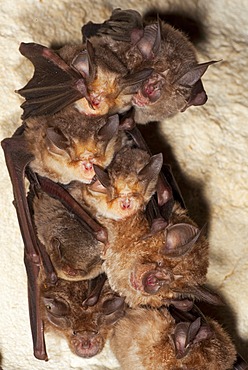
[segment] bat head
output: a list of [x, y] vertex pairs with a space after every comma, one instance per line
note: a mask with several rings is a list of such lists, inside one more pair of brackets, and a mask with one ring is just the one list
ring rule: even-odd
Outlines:
[[87, 303], [88, 281], [74, 282], [70, 282], [65, 280], [59, 279], [55, 286], [42, 285], [41, 304], [43, 312], [43, 317], [45, 321], [45, 330], [47, 326], [49, 329], [66, 338], [69, 346], [72, 352], [77, 355], [84, 358], [89, 358], [94, 356], [101, 352], [108, 337], [112, 326], [124, 314], [125, 308], [124, 300], [111, 291], [106, 283], [99, 298], [95, 304], [89, 306], [85, 303], [85, 299]]
[[168, 69], [161, 73], [154, 71], [151, 75], [143, 84], [137, 93], [133, 95], [133, 104], [135, 107], [135, 120], [139, 123], [144, 123], [147, 121], [153, 121], [160, 120], [177, 113], [178, 112], [183, 112], [192, 105], [197, 106], [205, 104], [207, 100], [207, 96], [202, 83], [201, 78], [206, 71], [209, 65], [215, 63], [215, 61], [210, 61], [208, 62], [187, 67], [187, 71], [180, 77], [178, 75], [175, 77], [173, 72]]
[[35, 153], [35, 159], [31, 165], [34, 170], [42, 175], [50, 178], [54, 181], [67, 184], [74, 180], [86, 183], [90, 183], [95, 174], [94, 168], [94, 164], [97, 164], [104, 168], [111, 162], [117, 147], [122, 145], [122, 138], [118, 134], [119, 117], [116, 115], [105, 118], [82, 119], [82, 114], [75, 112], [70, 115], [66, 114], [58, 116], [49, 122], [41, 128], [43, 137], [39, 144], [44, 148], [43, 152], [37, 144], [32, 148]]
[[115, 220], [120, 220], [131, 216], [141, 210], [143, 211], [149, 200], [155, 191], [159, 173], [162, 165], [162, 155], [160, 154], [150, 157], [147, 152], [137, 148], [133, 149], [129, 147], [125, 147], [124, 149], [118, 152], [110, 166], [104, 172], [99, 166], [94, 166], [97, 179], [90, 187], [91, 194], [97, 199], [98, 213], [105, 217], [108, 217]]
[[141, 88], [133, 95], [132, 102], [135, 108], [135, 120], [139, 123], [145, 123], [149, 121], [159, 121], [178, 112], [182, 112], [192, 105], [204, 105], [208, 99], [202, 83], [201, 78], [206, 71], [209, 65], [216, 63], [214, 61], [198, 64], [196, 58], [194, 48], [185, 35], [169, 26], [158, 21], [158, 23], [149, 25], [145, 27], [143, 37], [139, 40], [135, 46], [139, 51], [147, 65], [154, 69], [150, 76], [143, 82]]
[[[203, 285], [205, 283], [208, 263], [208, 244], [203, 235], [203, 231], [198, 229], [179, 206], [175, 204], [173, 212], [168, 224], [165, 224], [163, 229], [139, 237], [133, 241], [129, 241], [125, 245], [107, 249], [103, 267], [109, 278], [110, 285], [120, 294], [126, 297], [126, 300], [129, 305], [134, 306], [141, 304], [147, 304], [154, 307], [158, 307], [164, 304], [168, 305], [173, 304], [184, 309], [191, 307], [193, 299], [204, 300], [213, 303], [219, 303], [217, 296], [208, 291]], [[115, 248], [119, 250], [115, 254]]]

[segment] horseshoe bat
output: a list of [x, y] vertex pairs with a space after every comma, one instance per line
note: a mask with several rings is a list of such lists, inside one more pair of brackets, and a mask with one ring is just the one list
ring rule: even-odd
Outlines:
[[106, 117], [90, 118], [84, 117], [77, 111], [72, 108], [51, 116], [47, 116], [31, 118], [24, 123], [25, 128], [22, 140], [27, 141], [28, 151], [33, 154], [34, 158], [29, 167], [35, 172], [42, 176], [47, 177], [56, 182], [67, 184], [72, 181], [81, 181], [89, 184], [95, 175], [93, 165], [97, 164], [104, 168], [110, 163], [116, 151], [122, 147], [127, 141], [124, 131], [118, 132], [119, 119], [117, 115]]
[[183, 33], [164, 23], [159, 20], [155, 23], [146, 24], [139, 13], [133, 10], [127, 10], [115, 9], [110, 18], [101, 24], [95, 24], [91, 22], [82, 27], [83, 39], [89, 38], [96, 49], [100, 45], [109, 50], [119, 57], [130, 73], [146, 68], [152, 68], [152, 73], [143, 81], [141, 86], [138, 90], [132, 97], [132, 105], [135, 110], [135, 119], [138, 123], [142, 124], [152, 121], [159, 121], [178, 112], [182, 112], [192, 105], [202, 105], [206, 103], [207, 97], [201, 79], [208, 67], [217, 61], [211, 61], [199, 64], [197, 61], [195, 49], [191, 43]]
[[78, 111], [85, 115], [98, 116], [120, 112], [129, 108], [133, 93], [137, 91], [143, 81], [151, 74], [152, 70], [148, 68], [143, 69], [134, 73], [130, 73], [116, 55], [111, 52], [100, 45], [95, 49], [89, 41], [82, 45], [67, 45], [57, 51], [35, 43], [21, 43], [20, 48], [20, 52], [32, 62], [35, 68], [34, 74], [30, 81], [21, 89], [16, 92], [25, 98], [25, 102], [21, 105], [24, 111], [22, 117], [24, 119], [31, 117], [43, 115], [53, 115], [68, 106], [76, 106]]
[[125, 316], [116, 325], [110, 342], [111, 348], [118, 360], [123, 370], [132, 368], [135, 369], [150, 370], [154, 369], [165, 370], [204, 370], [208, 369], [213, 370], [230, 370], [234, 364], [236, 352], [233, 344], [228, 335], [218, 323], [212, 319], [193, 314], [188, 312], [182, 316], [180, 311], [179, 319], [175, 319], [165, 307], [158, 309], [148, 309], [144, 308], [128, 309]]
[[[41, 294], [40, 299], [40, 307], [44, 324], [45, 332], [52, 332], [66, 339], [72, 352], [80, 357], [87, 358], [93, 357], [102, 351], [106, 341], [109, 337], [114, 324], [124, 315], [126, 306], [123, 298], [120, 297], [110, 289], [105, 277], [98, 277], [95, 282], [91, 285], [91, 281], [70, 281], [59, 279], [55, 285], [48, 284], [45, 278], [40, 285]], [[94, 285], [94, 290], [91, 289]]]
[[[208, 264], [208, 244], [203, 234], [203, 229], [199, 229], [187, 215], [186, 211], [175, 202], [170, 218], [160, 226], [152, 231], [145, 216], [140, 214], [134, 216], [126, 222], [119, 224], [117, 242], [111, 244], [111, 239], [102, 258], [104, 259], [103, 268], [107, 275], [112, 288], [125, 298], [127, 303], [132, 307], [139, 305], [148, 305], [156, 307], [173, 304], [178, 307], [190, 308], [193, 300], [201, 300], [216, 304], [220, 303], [218, 296], [204, 287]], [[115, 226], [102, 223], [107, 228], [109, 236], [118, 231]], [[127, 228], [129, 232], [123, 241], [121, 237]]]

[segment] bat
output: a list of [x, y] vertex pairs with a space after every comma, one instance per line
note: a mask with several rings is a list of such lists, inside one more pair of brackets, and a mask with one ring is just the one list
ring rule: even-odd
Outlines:
[[76, 109], [71, 108], [60, 112], [52, 116], [46, 116], [31, 118], [24, 123], [25, 127], [23, 136], [23, 140], [27, 142], [28, 150], [35, 157], [30, 164], [30, 168], [41, 176], [50, 178], [51, 180], [65, 184], [75, 180], [90, 183], [95, 174], [93, 165], [97, 164], [104, 168], [110, 163], [116, 151], [122, 147], [127, 141], [124, 131], [118, 132], [119, 119], [117, 115], [106, 117], [91, 118], [83, 117]]
[[41, 309], [45, 332], [51, 332], [66, 339], [71, 351], [78, 356], [85, 358], [90, 358], [100, 353], [104, 347], [106, 341], [109, 337], [115, 323], [124, 315], [126, 306], [123, 298], [120, 297], [110, 289], [105, 277], [103, 277], [105, 283], [102, 288], [102, 276], [96, 280], [96, 286], [100, 284], [100, 292], [89, 291], [90, 281], [71, 281], [59, 279], [55, 285], [48, 284], [46, 280], [42, 281], [40, 287], [40, 309]]
[[[119, 225], [118, 234], [113, 244], [110, 240], [102, 259], [104, 259], [103, 268], [107, 275], [112, 288], [125, 298], [126, 302], [132, 307], [140, 305], [149, 305], [153, 307], [172, 304], [186, 309], [191, 306], [193, 300], [201, 300], [216, 304], [220, 303], [218, 296], [210, 291], [205, 287], [208, 262], [208, 243], [203, 234], [204, 229], [200, 230], [188, 216], [186, 211], [176, 202], [169, 219], [157, 228], [152, 231], [144, 214], [137, 214]], [[105, 225], [108, 230], [108, 234], [112, 235], [117, 232], [115, 225], [111, 227]], [[124, 234], [126, 229], [128, 229], [128, 235]], [[125, 235], [125, 238], [120, 237]]]
[[45, 115], [53, 115], [68, 106], [76, 104], [77, 109], [84, 115], [99, 116], [116, 113], [126, 109], [130, 104], [133, 93], [137, 91], [143, 81], [151, 74], [152, 70], [148, 68], [143, 69], [134, 73], [130, 74], [119, 58], [112, 53], [111, 50], [105, 50], [104, 46], [95, 49], [89, 41], [84, 44], [76, 45], [66, 45], [58, 51], [53, 50], [42, 45], [34, 43], [21, 43], [20, 48], [20, 52], [33, 63], [35, 69], [34, 74], [30, 81], [22, 88], [16, 91], [25, 98], [25, 102], [21, 106], [24, 110], [22, 117], [25, 120], [30, 117]]
[[137, 123], [144, 124], [150, 121], [159, 121], [178, 112], [182, 112], [192, 105], [202, 105], [206, 103], [207, 97], [201, 79], [208, 67], [217, 61], [210, 61], [200, 64], [197, 62], [195, 49], [191, 43], [183, 33], [164, 23], [159, 20], [155, 23], [145, 24], [141, 16], [137, 11], [131, 10], [127, 10], [115, 9], [110, 18], [101, 24], [95, 24], [91, 22], [83, 26], [82, 31], [84, 40], [89, 38], [95, 48], [104, 45], [105, 48], [110, 50], [119, 57], [131, 74], [144, 68], [152, 68], [153, 72], [143, 81], [141, 86], [138, 90], [132, 97], [132, 105], [135, 111], [135, 119]]
[[154, 309], [140, 308], [128, 309], [125, 316], [116, 325], [110, 343], [112, 350], [119, 362], [123, 370], [132, 368], [135, 369], [150, 370], [154, 369], [165, 370], [204, 370], [209, 369], [214, 370], [218, 369], [223, 370], [227, 370], [231, 369], [234, 363], [236, 355], [235, 348], [231, 340], [220, 324], [212, 319], [199, 316], [195, 316], [188, 313], [186, 317], [179, 320], [175, 319], [166, 308]]

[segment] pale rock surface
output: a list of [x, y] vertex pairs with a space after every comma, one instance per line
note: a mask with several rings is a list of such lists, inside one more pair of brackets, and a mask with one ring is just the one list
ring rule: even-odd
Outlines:
[[[248, 236], [248, 127], [247, 123], [248, 105], [248, 29], [247, 25], [248, 9], [248, 2], [244, 0], [233, 1], [229, 0], [196, 0], [186, 1], [180, 0], [108, 1], [82, 1], [56, 0], [52, 2], [45, 0], [1, 0], [0, 49], [1, 98], [0, 102], [1, 138], [10, 136], [21, 123], [20, 118], [22, 111], [19, 107], [22, 99], [13, 91], [22, 87], [32, 75], [32, 65], [19, 54], [18, 49], [20, 42], [37, 42], [48, 46], [81, 40], [80, 27], [88, 21], [100, 22], [107, 18], [114, 7], [133, 8], [144, 14], [152, 8], [158, 11], [182, 13], [198, 21], [203, 27], [205, 37], [196, 44], [200, 62], [212, 59], [223, 59], [221, 63], [211, 66], [204, 77], [204, 84], [209, 97], [208, 103], [200, 108], [192, 108], [184, 113], [153, 126], [152, 133], [148, 131], [151, 126], [146, 127], [145, 133], [149, 132], [151, 146], [154, 152], [163, 151], [166, 161], [171, 163], [192, 217], [201, 225], [208, 221], [208, 235], [211, 247], [210, 252], [209, 284], [219, 292], [227, 302], [228, 309], [223, 309], [223, 322], [235, 339], [238, 349], [247, 357], [248, 337], [248, 248], [247, 244]], [[0, 334], [2, 365], [4, 370], [75, 369], [93, 370], [119, 369], [118, 363], [107, 349], [98, 356], [89, 360], [84, 360], [71, 354], [65, 342], [47, 334], [47, 346], [50, 359], [48, 363], [36, 360], [33, 356], [27, 304], [26, 277], [23, 261], [23, 246], [12, 201], [12, 189], [1, 150], [0, 154], [1, 166], [1, 248], [0, 269], [1, 273], [0, 308]]]

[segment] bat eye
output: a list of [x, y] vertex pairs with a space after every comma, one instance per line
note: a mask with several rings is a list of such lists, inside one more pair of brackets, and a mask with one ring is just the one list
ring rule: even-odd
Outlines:
[[48, 297], [44, 297], [46, 298], [43, 298], [46, 309], [49, 313], [55, 316], [66, 316], [70, 312], [70, 308], [69, 303], [61, 299], [52, 298]]

